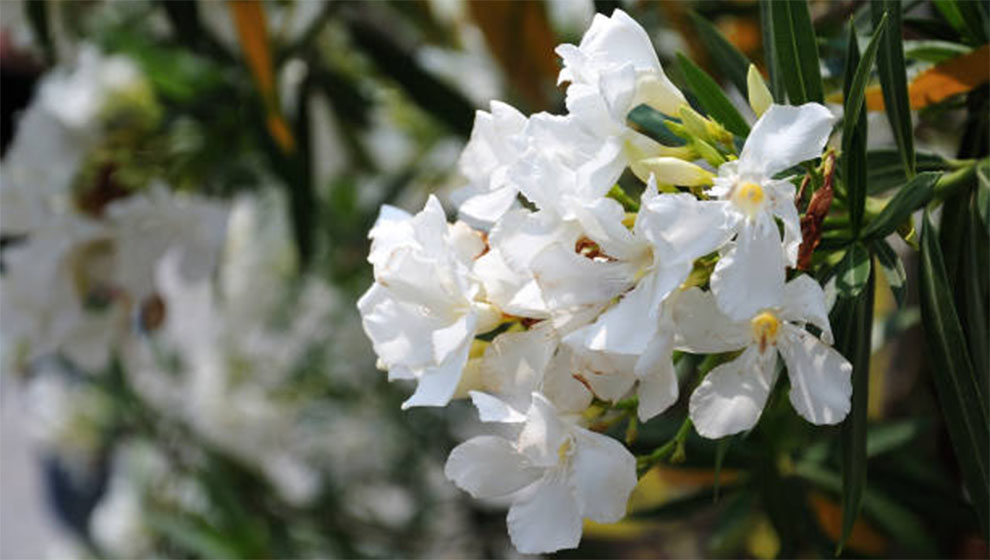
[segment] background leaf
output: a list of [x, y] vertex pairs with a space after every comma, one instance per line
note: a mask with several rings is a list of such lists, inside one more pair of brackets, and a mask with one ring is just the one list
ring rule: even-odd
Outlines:
[[915, 161], [913, 139], [913, 129], [908, 98], [904, 56], [903, 52], [901, 10], [900, 0], [875, 0], [869, 4], [874, 28], [878, 26], [886, 13], [888, 18], [887, 31], [883, 36], [877, 57], [877, 65], [885, 107], [905, 170], [908, 177], [913, 177], [915, 172]]
[[[847, 358], [853, 366], [851, 406], [850, 412], [841, 425], [840, 438], [842, 489], [842, 527], [838, 545], [839, 552], [848, 538], [858, 515], [867, 481], [867, 416], [871, 346], [872, 342], [873, 306], [875, 287], [875, 276], [870, 267], [865, 289], [855, 298], [838, 298], [830, 320], [837, 337], [835, 348]], [[850, 249], [851, 253], [859, 245], [855, 245]]]
[[809, 13], [807, 1], [803, 0], [768, 2], [773, 29], [774, 50], [775, 62], [788, 95], [791, 104], [798, 105], [811, 101], [821, 103], [824, 99], [816, 37]]
[[747, 74], [750, 63], [749, 59], [724, 37], [716, 27], [704, 17], [691, 10], [689, 14], [701, 40], [715, 64], [723, 75], [737, 88], [740, 93], [745, 95], [747, 91]]
[[932, 374], [941, 408], [966, 485], [986, 536], [990, 498], [990, 472], [988, 468], [988, 448], [990, 440], [990, 429], [983, 392], [976, 380], [965, 337], [957, 315], [936, 232], [926, 210], [922, 227], [920, 269], [922, 314], [927, 346], [932, 362]]
[[678, 62], [689, 87], [709, 116], [724, 126], [731, 132], [742, 137], [748, 136], [750, 130], [749, 126], [732, 103], [725, 95], [717, 83], [703, 70], [682, 54], [678, 53]]

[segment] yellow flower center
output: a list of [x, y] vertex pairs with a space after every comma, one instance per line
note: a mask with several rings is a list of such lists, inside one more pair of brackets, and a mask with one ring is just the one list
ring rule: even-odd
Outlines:
[[775, 343], [780, 329], [780, 321], [772, 312], [762, 312], [751, 319], [751, 327], [754, 340], [759, 344], [760, 352], [764, 352], [767, 346]]
[[736, 186], [732, 195], [733, 202], [746, 214], [751, 217], [760, 209], [765, 198], [764, 190], [759, 184], [752, 182], [744, 182]]
[[565, 463], [570, 456], [571, 452], [571, 442], [569, 437], [562, 443], [558, 449], [558, 459], [560, 464]]

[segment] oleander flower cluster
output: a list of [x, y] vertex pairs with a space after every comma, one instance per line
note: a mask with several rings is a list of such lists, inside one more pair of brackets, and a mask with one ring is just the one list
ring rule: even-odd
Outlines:
[[[446, 465], [446, 477], [475, 497], [508, 499], [508, 533], [520, 553], [540, 553], [578, 546], [584, 518], [603, 523], [620, 521], [637, 480], [636, 459], [620, 441], [592, 430], [591, 405], [635, 401], [639, 420], [648, 421], [677, 403], [681, 389], [673, 361], [675, 352], [720, 355], [720, 362], [689, 395], [689, 415], [699, 435], [717, 439], [754, 428], [777, 380], [780, 358], [790, 380], [789, 400], [798, 414], [812, 424], [837, 424], [850, 409], [852, 365], [833, 348], [825, 292], [814, 278], [795, 269], [802, 238], [793, 167], [820, 158], [835, 122], [829, 110], [816, 103], [794, 106], [774, 103], [758, 75], [751, 74], [750, 102], [758, 117], [747, 138], [735, 138], [721, 124], [696, 112], [665, 74], [647, 32], [622, 10], [608, 17], [598, 14], [579, 45], [559, 45], [567, 114], [526, 114], [495, 100], [487, 113], [480, 110], [458, 166], [468, 185], [459, 193], [458, 221], [450, 224], [438, 199], [432, 196], [416, 215], [385, 205], [370, 234], [375, 281], [358, 303], [365, 330], [390, 380], [410, 380], [416, 387], [402, 407], [447, 405], [452, 399], [470, 398], [492, 433], [467, 440], [452, 451]], [[683, 144], [668, 146], [630, 126], [629, 113], [643, 104], [662, 115]]]

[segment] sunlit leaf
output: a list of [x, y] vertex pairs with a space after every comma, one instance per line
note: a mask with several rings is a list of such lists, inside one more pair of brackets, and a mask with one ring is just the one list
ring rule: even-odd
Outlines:
[[850, 298], [857, 297], [866, 285], [871, 275], [871, 268], [869, 251], [859, 242], [851, 245], [842, 259], [836, 267], [836, 286], [841, 297]]
[[879, 239], [872, 243], [876, 258], [876, 263], [881, 269], [898, 305], [903, 307], [907, 293], [906, 278], [906, 273], [901, 259], [885, 240]]
[[941, 174], [934, 172], [925, 172], [918, 175], [898, 190], [894, 196], [887, 202], [880, 214], [869, 223], [863, 232], [863, 238], [882, 238], [894, 232], [911, 214], [924, 206], [933, 196], [933, 188]]

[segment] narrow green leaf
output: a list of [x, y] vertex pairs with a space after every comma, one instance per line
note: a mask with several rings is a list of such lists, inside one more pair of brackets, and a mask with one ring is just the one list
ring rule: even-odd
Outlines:
[[990, 453], [990, 430], [984, 395], [976, 378], [966, 341], [956, 310], [952, 295], [954, 291], [948, 280], [937, 233], [926, 209], [923, 221], [920, 258], [921, 304], [926, 343], [932, 365], [931, 369], [941, 409], [966, 486], [986, 536], [990, 503], [990, 471], [988, 464]]
[[876, 263], [881, 269], [899, 307], [903, 308], [907, 294], [906, 283], [906, 272], [901, 259], [885, 240], [881, 239], [877, 239], [872, 244], [876, 258]]
[[962, 1], [956, 0], [963, 17], [963, 20], [973, 41], [973, 46], [983, 45], [988, 42], [988, 14], [983, 2], [977, 1]]
[[933, 188], [941, 174], [933, 172], [926, 172], [918, 175], [898, 190], [896, 194], [887, 202], [880, 214], [867, 225], [862, 234], [863, 238], [881, 239], [892, 233], [917, 210], [921, 208], [931, 200], [934, 192]]
[[849, 45], [850, 53], [855, 52], [855, 56], [850, 55], [847, 59], [847, 64], [856, 58], [856, 66], [848, 65], [845, 70], [847, 77], [852, 75], [851, 82], [847, 81], [844, 90], [844, 118], [847, 122], [852, 121], [852, 123], [844, 125], [844, 130], [850, 130], [859, 117], [864, 105], [865, 90], [876, 56], [879, 44], [887, 25], [887, 18], [886, 13], [875, 27], [871, 40], [860, 58], [856, 38], [855, 29], [850, 21], [849, 32]]
[[760, 12], [760, 21], [765, 62], [770, 76], [770, 82], [769, 86], [773, 96], [777, 102], [783, 102], [784, 98], [784, 86], [781, 78], [782, 74], [779, 58], [776, 52], [776, 43], [772, 18], [771, 7], [771, 0], [761, 0], [759, 4]]
[[844, 90], [845, 99], [842, 149], [842, 171], [853, 234], [857, 235], [860, 229], [866, 200], [867, 178], [866, 148], [868, 131], [865, 117], [862, 113], [866, 85], [875, 57], [880, 38], [884, 32], [886, 21], [885, 17], [878, 26], [862, 57], [860, 55], [856, 38], [855, 28], [851, 19], [849, 25]]
[[[968, 4], [977, 2], [966, 1], [962, 2], [955, 0], [933, 0], [933, 4], [946, 20], [959, 34], [966, 42], [972, 45], [981, 45], [987, 42], [986, 31], [982, 28], [984, 23], [981, 18], [978, 7], [973, 10]], [[975, 19], [971, 23], [970, 19]]]
[[[853, 366], [851, 408], [848, 415], [841, 425], [840, 437], [842, 488], [842, 530], [837, 546], [839, 552], [851, 533], [854, 522], [858, 516], [867, 479], [867, 414], [869, 379], [869, 366], [872, 340], [873, 306], [875, 287], [874, 275], [869, 267], [865, 289], [853, 298], [838, 298], [830, 320], [837, 335], [835, 348], [847, 358]], [[858, 244], [849, 249], [852, 254]]]
[[724, 76], [744, 95], [747, 90], [747, 74], [750, 63], [747, 57], [725, 38], [719, 30], [709, 21], [692, 10], [689, 14], [702, 42], [716, 65]]
[[961, 44], [947, 41], [933, 40], [904, 41], [904, 50], [905, 58], [935, 64], [972, 52], [972, 48]]
[[748, 136], [750, 128], [733, 104], [729, 100], [716, 82], [703, 70], [682, 54], [678, 53], [678, 62], [689, 87], [710, 117], [722, 124], [732, 133], [742, 137]]
[[817, 43], [806, 0], [792, 0], [788, 1], [768, 2], [773, 28], [775, 62], [779, 70], [791, 104], [797, 105], [812, 101], [821, 103], [823, 99], [823, 86], [820, 71]]
[[638, 106], [631, 111], [627, 118], [640, 130], [655, 140], [667, 146], [682, 146], [686, 144], [685, 140], [670, 130], [665, 124], [670, 120], [665, 115], [647, 105], [643, 104]]
[[869, 280], [871, 274], [870, 253], [861, 243], [857, 242], [851, 245], [843, 258], [836, 267], [836, 285], [839, 295], [844, 298], [852, 298], [858, 296]]
[[872, 19], [875, 28], [879, 25], [886, 13], [888, 18], [887, 31], [883, 36], [877, 57], [878, 72], [887, 116], [892, 128], [905, 171], [908, 177], [913, 177], [915, 172], [915, 158], [913, 140], [913, 129], [910, 110], [902, 38], [902, 28], [900, 0], [874, 0], [870, 5]]
[[977, 173], [978, 181], [976, 199], [977, 209], [986, 232], [990, 235], [990, 160], [985, 160], [977, 166]]
[[[909, 180], [905, 170], [898, 151], [894, 150], [872, 150], [867, 153], [868, 174], [867, 178], [868, 194], [875, 195], [883, 193], [895, 187], [899, 187]], [[916, 171], [920, 173], [924, 171], [942, 171], [950, 168], [949, 162], [937, 154], [922, 152], [916, 152]]]
[[867, 433], [866, 444], [866, 451], [867, 457], [872, 458], [893, 451], [910, 443], [931, 427], [931, 421], [927, 418], [911, 418], [887, 423], [881, 425], [871, 426]]
[[963, 288], [963, 308], [965, 312], [965, 330], [968, 336], [970, 352], [977, 377], [984, 392], [986, 395], [986, 383], [990, 369], [990, 335], [988, 335], [988, 311], [984, 288], [988, 268], [984, 265], [988, 251], [986, 234], [980, 224], [974, 196], [974, 200], [969, 209], [968, 231], [965, 236], [966, 252], [962, 258]]

